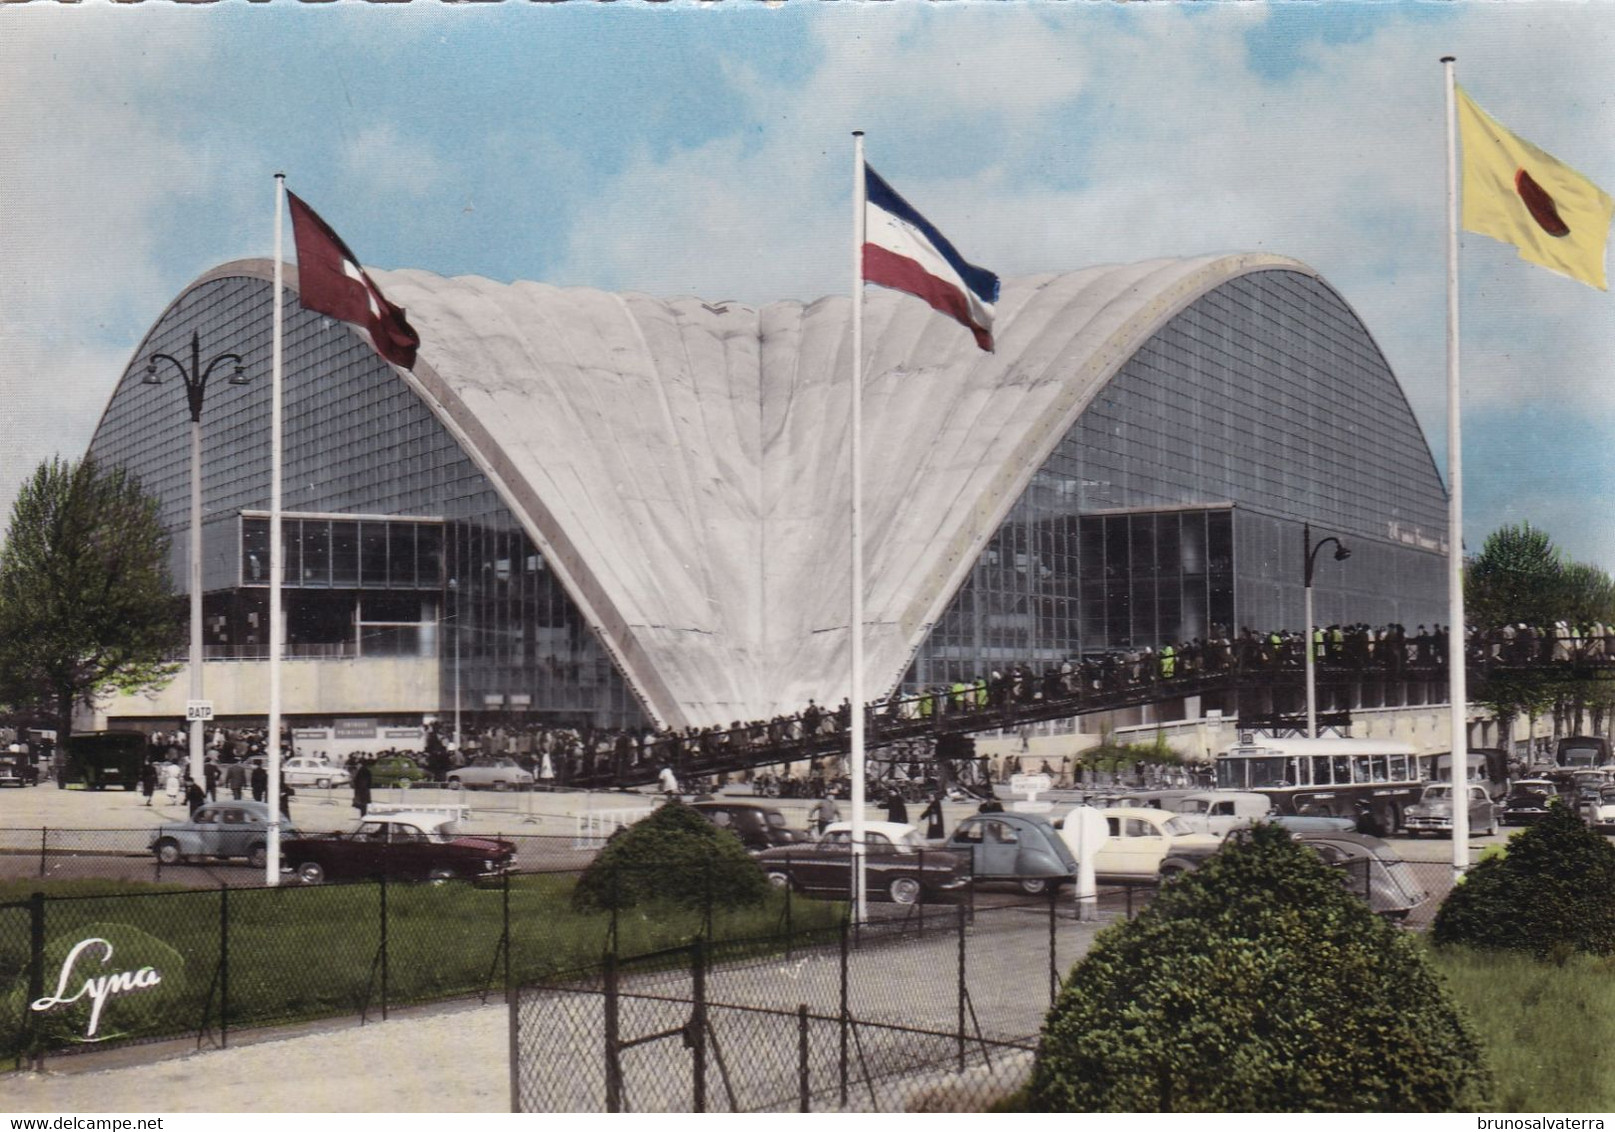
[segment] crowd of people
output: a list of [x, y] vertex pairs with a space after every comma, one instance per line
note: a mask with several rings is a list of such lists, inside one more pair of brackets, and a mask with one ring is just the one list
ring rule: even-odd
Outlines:
[[[809, 774], [791, 777], [772, 770], [746, 771], [764, 792], [815, 797], [835, 794], [852, 706], [845, 699], [833, 708], [811, 700], [802, 710], [761, 720], [679, 729], [609, 729], [508, 719], [464, 725], [457, 746], [442, 722], [427, 725], [424, 750], [381, 750], [349, 756], [349, 771], [364, 759], [403, 753], [419, 762], [430, 779], [439, 781], [477, 755], [507, 755], [531, 772], [540, 786], [604, 785], [619, 781], [651, 782], [665, 771], [680, 782], [747, 767], [767, 755], [771, 763], [807, 762]], [[995, 714], [1000, 725], [1012, 725], [1017, 708], [1058, 701], [1080, 703], [1144, 686], [1223, 674], [1254, 675], [1303, 667], [1306, 638], [1296, 631], [1242, 629], [1236, 634], [1217, 628], [1206, 637], [1071, 656], [1053, 664], [1020, 663], [887, 697], [866, 707], [867, 744], [887, 752], [879, 762], [904, 798], [926, 797], [935, 783], [912, 771], [937, 764], [934, 737], [946, 716]], [[1443, 678], [1449, 649], [1446, 627], [1418, 625], [1411, 633], [1398, 623], [1377, 627], [1359, 623], [1313, 627], [1314, 658], [1323, 671], [1347, 669], [1388, 678]], [[1615, 663], [1615, 625], [1560, 623], [1550, 626], [1511, 625], [1467, 634], [1466, 653], [1472, 665]], [[213, 729], [208, 736], [209, 763], [221, 768], [264, 754], [267, 737], [263, 728]], [[963, 759], [942, 772], [947, 781], [978, 790], [991, 774], [979, 760]], [[182, 760], [187, 736], [179, 731], [152, 733], [153, 748], [167, 748], [175, 761]], [[211, 780], [200, 788], [210, 797], [217, 787]]]

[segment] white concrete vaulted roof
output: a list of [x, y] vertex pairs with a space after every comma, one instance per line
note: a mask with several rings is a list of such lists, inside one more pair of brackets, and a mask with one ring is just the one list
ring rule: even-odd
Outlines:
[[[387, 297], [405, 308], [422, 341], [411, 383], [498, 488], [658, 720], [674, 727], [764, 718], [848, 695], [850, 301], [844, 297], [749, 307], [400, 271], [372, 272]], [[967, 331], [910, 297], [871, 288], [865, 302], [864, 479], [866, 700], [890, 690], [1031, 477], [1102, 387], [1154, 332], [1201, 295], [1232, 279], [1259, 270], [1316, 273], [1297, 261], [1269, 255], [1238, 254], [1146, 262], [1004, 281], [995, 324], [996, 352], [982, 353]]]

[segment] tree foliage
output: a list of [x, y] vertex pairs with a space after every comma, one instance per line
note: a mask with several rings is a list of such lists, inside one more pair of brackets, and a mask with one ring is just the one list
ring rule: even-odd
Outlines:
[[1591, 830], [1567, 805], [1555, 801], [1544, 818], [1510, 839], [1506, 853], [1482, 859], [1442, 903], [1431, 933], [1437, 943], [1526, 952], [1538, 958], [1563, 958], [1576, 951], [1602, 956], [1615, 955], [1615, 845]]
[[1515, 622], [1538, 626], [1550, 625], [1564, 615], [1566, 597], [1563, 558], [1546, 533], [1524, 523], [1501, 527], [1488, 536], [1480, 552], [1469, 564], [1465, 574], [1465, 610], [1470, 623], [1487, 628]]
[[723, 830], [691, 808], [671, 800], [645, 818], [618, 832], [583, 873], [573, 891], [573, 905], [580, 910], [626, 908], [663, 901], [690, 908], [726, 908], [759, 904], [767, 898], [767, 878], [733, 833]]
[[1413, 940], [1377, 917], [1342, 885], [1342, 876], [1279, 828], [1261, 824], [1245, 838], [1233, 839], [1200, 869], [1168, 884], [1137, 919], [1108, 928], [1071, 973], [1045, 1025], [1029, 1092], [1031, 1108], [1048, 1111], [1453, 1111], [1483, 1104], [1492, 1083], [1476, 1039]]
[[185, 615], [168, 570], [169, 540], [158, 516], [159, 502], [143, 490], [137, 478], [120, 468], [102, 470], [89, 456], [75, 463], [54, 459], [39, 466], [16, 498], [4, 547], [0, 549], [0, 700], [18, 709], [39, 709], [54, 717], [61, 741], [70, 733], [74, 705], [91, 706], [96, 697], [111, 690], [141, 691], [167, 683], [178, 669], [170, 659], [183, 642]]

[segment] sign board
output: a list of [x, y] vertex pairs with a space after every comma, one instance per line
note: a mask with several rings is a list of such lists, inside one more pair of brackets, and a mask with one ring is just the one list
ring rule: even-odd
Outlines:
[[1034, 795], [1052, 789], [1052, 778], [1046, 774], [1013, 774], [1010, 779], [1010, 788], [1014, 793]]
[[1084, 805], [1076, 807], [1066, 815], [1061, 834], [1078, 862], [1076, 894], [1079, 920], [1091, 921], [1097, 919], [1097, 888], [1094, 858], [1109, 836], [1108, 820], [1098, 808]]
[[341, 739], [375, 739], [377, 734], [376, 720], [372, 718], [355, 718], [353, 719], [338, 719], [334, 726], [334, 738]]
[[369, 727], [301, 727], [292, 729], [293, 753], [340, 762], [355, 753], [371, 754], [390, 749], [418, 756], [425, 748], [426, 730], [422, 727], [389, 726], [376, 727], [373, 720], [339, 722], [365, 722]]
[[1045, 814], [1053, 811], [1053, 803], [1045, 800], [1018, 800], [1010, 803], [1009, 808], [1011, 812]]
[[188, 700], [186, 708], [186, 721], [211, 721], [214, 717], [214, 706], [211, 700]]

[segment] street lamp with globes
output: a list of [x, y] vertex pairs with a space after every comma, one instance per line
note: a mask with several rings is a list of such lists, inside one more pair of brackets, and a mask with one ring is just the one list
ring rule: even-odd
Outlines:
[[1330, 543], [1335, 544], [1334, 559], [1340, 562], [1350, 557], [1351, 551], [1332, 535], [1313, 544], [1309, 524], [1304, 524], [1304, 555], [1305, 559], [1304, 580], [1305, 607], [1304, 616], [1305, 642], [1304, 650], [1307, 727], [1307, 738], [1317, 738], [1315, 670], [1315, 634], [1313, 622], [1313, 581], [1317, 552]]
[[[190, 436], [190, 515], [189, 548], [190, 646], [189, 654], [191, 704], [201, 704], [203, 696], [201, 501], [201, 417], [207, 384], [216, 366], [227, 361], [235, 363], [228, 384], [241, 385], [249, 383], [241, 355], [232, 352], [222, 353], [203, 364], [200, 357], [199, 333], [193, 331], [190, 346], [189, 366], [173, 355], [159, 352], [149, 357], [142, 385], [161, 385], [163, 380], [157, 363], [166, 362], [178, 373], [184, 384], [191, 419]], [[189, 728], [189, 767], [192, 780], [201, 785], [205, 778], [204, 721], [198, 709], [188, 706]]]

